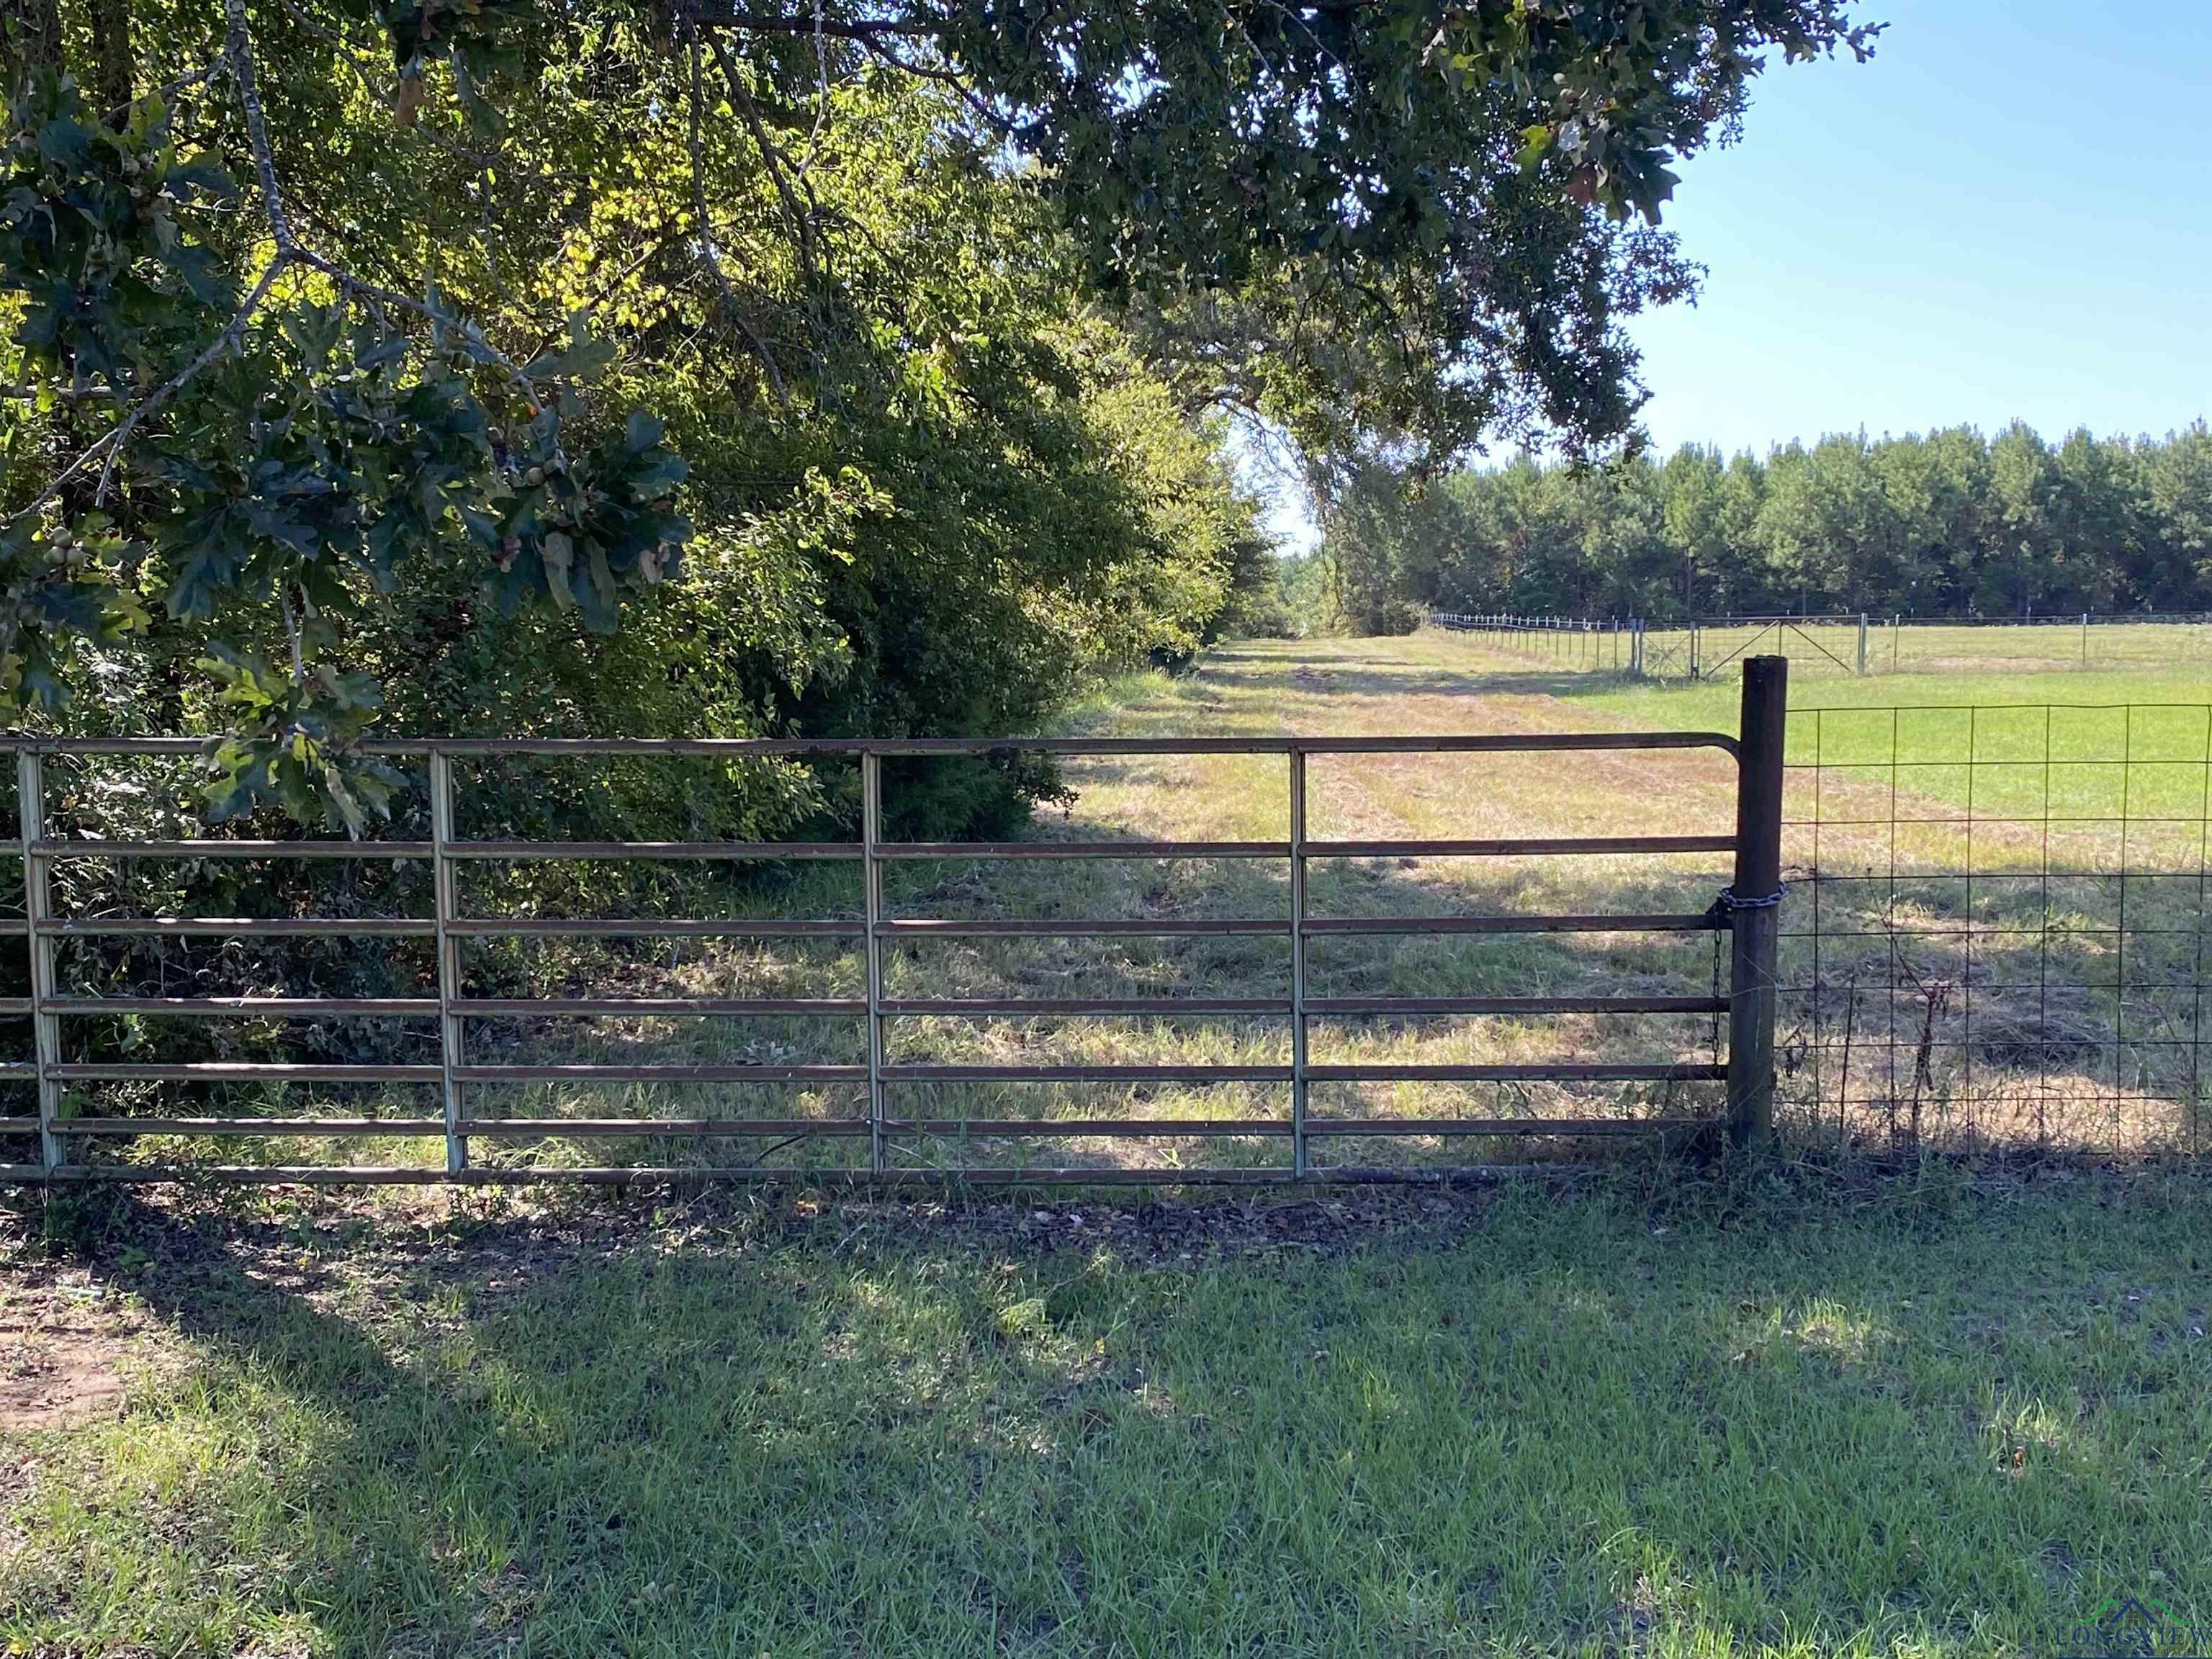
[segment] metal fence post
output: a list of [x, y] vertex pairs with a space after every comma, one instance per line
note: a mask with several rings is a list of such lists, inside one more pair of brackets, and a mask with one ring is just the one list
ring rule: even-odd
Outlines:
[[872, 750], [864, 750], [860, 757], [862, 793], [862, 860], [866, 1016], [866, 1052], [871, 1170], [878, 1176], [887, 1169], [885, 1086], [883, 1073], [884, 1054], [881, 940], [883, 914], [883, 871], [879, 855], [881, 804], [880, 756]]
[[1291, 1125], [1295, 1174], [1302, 1179], [1308, 1172], [1307, 1112], [1308, 1105], [1308, 1053], [1305, 928], [1307, 902], [1306, 811], [1306, 755], [1295, 746], [1289, 751], [1290, 823], [1290, 898], [1291, 969]]
[[1779, 655], [1745, 659], [1741, 700], [1740, 756], [1735, 864], [1728, 904], [1731, 927], [1727, 1120], [1729, 1139], [1740, 1147], [1762, 1143], [1771, 1133], [1773, 1108], [1778, 902], [1781, 890], [1781, 847], [1788, 659]]
[[465, 1021], [458, 1008], [463, 988], [460, 941], [449, 929], [458, 913], [457, 874], [449, 848], [456, 837], [450, 755], [434, 747], [428, 755], [433, 848], [434, 920], [440, 1031], [440, 1067], [447, 1173], [453, 1177], [465, 1173], [468, 1164], [467, 1141], [460, 1128], [464, 1114], [455, 1069], [465, 1062]]
[[51, 914], [50, 873], [44, 857], [33, 848], [45, 834], [42, 762], [38, 753], [25, 748], [17, 753], [20, 838], [25, 883], [27, 939], [30, 975], [41, 1170], [49, 1180], [65, 1161], [63, 1134], [58, 1127], [62, 1116], [63, 1086], [52, 1072], [60, 1062], [60, 1018], [49, 1006], [56, 994], [56, 941], [46, 927]]
[[1858, 615], [1856, 662], [1856, 676], [1864, 678], [1868, 671], [1868, 635], [1869, 625], [1867, 613], [1863, 611]]

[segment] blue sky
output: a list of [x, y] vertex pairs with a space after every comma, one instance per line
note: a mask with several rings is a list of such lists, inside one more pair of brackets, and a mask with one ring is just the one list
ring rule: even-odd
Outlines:
[[[1890, 24], [1871, 62], [1771, 63], [1757, 85], [1741, 142], [1687, 162], [1665, 221], [1709, 271], [1698, 304], [1654, 313], [1632, 325], [1651, 395], [1643, 419], [1662, 451], [1692, 441], [1733, 450], [1863, 428], [1874, 435], [1968, 422], [1992, 431], [2017, 416], [2051, 436], [2084, 424], [2099, 432], [2163, 433], [2212, 410], [2212, 0], [1871, 0], [1858, 15]], [[1277, 523], [1304, 545], [1303, 511], [1285, 501]]]
[[1659, 445], [1711, 441], [1732, 449], [1832, 430], [1908, 431], [1964, 422], [1994, 429], [2017, 416], [2051, 435], [2082, 424], [2101, 432], [2166, 432], [2212, 410], [2212, 0], [1897, 0], [1864, 15], [1892, 22], [1870, 63], [1771, 64], [1758, 87], [1742, 142], [1688, 163], [1666, 222], [1710, 271], [1698, 306], [1655, 313], [1634, 325], [1652, 396], [1644, 421]]

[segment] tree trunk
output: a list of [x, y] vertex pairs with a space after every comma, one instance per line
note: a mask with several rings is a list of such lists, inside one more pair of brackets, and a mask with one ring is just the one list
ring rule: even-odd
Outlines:
[[64, 67], [63, 39], [58, 0], [0, 0], [0, 68], [11, 90], [30, 74], [42, 68], [59, 72]]
[[127, 122], [127, 108], [133, 97], [133, 66], [131, 43], [129, 0], [89, 0], [94, 58], [92, 89], [98, 109], [111, 125], [119, 129]]

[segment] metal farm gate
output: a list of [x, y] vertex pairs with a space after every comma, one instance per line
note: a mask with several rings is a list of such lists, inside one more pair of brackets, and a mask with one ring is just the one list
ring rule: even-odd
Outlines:
[[[1765, 1136], [1771, 1116], [1786, 659], [1769, 656], [1746, 664], [1740, 737], [1699, 732], [1397, 737], [835, 740], [392, 739], [364, 747], [428, 764], [431, 837], [426, 841], [265, 840], [115, 841], [48, 836], [44, 763], [49, 756], [197, 756], [199, 739], [0, 738], [16, 760], [25, 914], [0, 922], [27, 940], [30, 995], [0, 1000], [0, 1016], [29, 1019], [34, 1052], [0, 1062], [0, 1079], [35, 1086], [36, 1116], [0, 1116], [0, 1135], [35, 1139], [38, 1161], [0, 1164], [0, 1180], [29, 1183], [195, 1178], [319, 1182], [833, 1179], [1073, 1183], [1433, 1179], [1451, 1170], [1315, 1166], [1309, 1151], [1320, 1138], [1365, 1134], [1565, 1136], [1722, 1131], [1740, 1145]], [[1721, 750], [1737, 762], [1735, 826], [1731, 833], [1428, 841], [1324, 841], [1308, 837], [1306, 762], [1316, 755], [1700, 750]], [[884, 758], [1008, 752], [1092, 756], [1282, 755], [1289, 764], [1289, 836], [1282, 841], [956, 843], [886, 841], [882, 835]], [[456, 838], [454, 760], [486, 757], [857, 757], [863, 834], [853, 842], [525, 842]], [[1316, 997], [1307, 994], [1308, 941], [1324, 935], [1701, 933], [1730, 936], [1727, 988], [1710, 997]], [[1027, 935], [1263, 935], [1288, 939], [1291, 985], [1285, 998], [919, 1000], [886, 995], [883, 956], [901, 939]], [[1307, 914], [1311, 860], [1705, 853], [1734, 854], [1732, 885], [1703, 912], [1319, 918]], [[464, 995], [463, 941], [525, 935], [630, 939], [822, 938], [858, 940], [865, 953], [866, 996], [849, 999], [475, 999]], [[1142, 858], [1284, 860], [1290, 873], [1288, 917], [1048, 921], [931, 919], [885, 915], [884, 872], [895, 860]], [[459, 909], [457, 872], [465, 860], [854, 860], [861, 865], [865, 913], [858, 918], [572, 920], [467, 916]], [[80, 996], [57, 992], [58, 945], [65, 939], [127, 937], [390, 937], [435, 941], [437, 996], [394, 999]], [[55, 914], [51, 876], [58, 860], [427, 860], [434, 872], [432, 915], [374, 918], [104, 917]], [[1728, 1056], [1719, 1064], [1325, 1065], [1307, 1058], [1311, 1022], [1365, 1014], [1724, 1013]], [[1281, 1018], [1290, 1027], [1289, 1065], [975, 1066], [889, 1061], [885, 1027], [908, 1018], [1169, 1013]], [[537, 1065], [470, 1063], [465, 1037], [474, 1018], [621, 1012], [798, 1016], [865, 1022], [866, 1063], [829, 1065]], [[70, 1059], [72, 1021], [122, 1014], [389, 1017], [437, 1022], [435, 1064], [131, 1063]], [[1310, 1113], [1312, 1084], [1405, 1080], [1726, 1081], [1725, 1118], [1360, 1119]], [[1288, 1115], [1248, 1119], [1141, 1118], [924, 1121], [898, 1110], [903, 1085], [965, 1081], [1253, 1082], [1288, 1085]], [[866, 1085], [866, 1115], [850, 1118], [527, 1119], [471, 1116], [468, 1092], [477, 1085], [559, 1081]], [[1011, 1139], [1089, 1135], [1285, 1137], [1291, 1157], [1282, 1167], [1187, 1170], [998, 1167], [945, 1172], [891, 1169], [887, 1150], [903, 1136], [963, 1133]], [[436, 1090], [441, 1113], [417, 1118], [97, 1116], [71, 1115], [71, 1084], [121, 1082], [405, 1083]], [[472, 1139], [641, 1136], [703, 1139], [830, 1135], [866, 1139], [867, 1164], [846, 1169], [738, 1166], [501, 1168], [471, 1163]], [[417, 1136], [443, 1142], [443, 1167], [243, 1164], [191, 1167], [91, 1159], [81, 1152], [89, 1139], [161, 1136]]]

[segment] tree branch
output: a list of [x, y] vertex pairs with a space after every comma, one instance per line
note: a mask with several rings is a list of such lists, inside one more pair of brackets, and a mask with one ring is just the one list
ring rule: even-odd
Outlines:
[[724, 13], [700, 12], [695, 20], [702, 27], [730, 28], [744, 32], [791, 35], [817, 34], [859, 42], [890, 38], [928, 38], [936, 32], [928, 20], [905, 16], [869, 20], [832, 20], [810, 14], [784, 15], [732, 10]]
[[166, 404], [227, 349], [234, 349], [242, 338], [246, 325], [287, 264], [290, 258], [280, 250], [222, 332], [183, 369], [126, 414], [116, 426], [92, 442], [52, 479], [45, 490], [7, 520], [12, 526], [56, 498], [68, 482], [96, 459], [106, 456], [94, 499], [95, 505], [106, 495], [116, 457], [136, 428]]
[[802, 269], [810, 288], [817, 277], [811, 219], [799, 203], [784, 170], [779, 152], [769, 137], [749, 92], [719, 37], [708, 36], [708, 40], [732, 97], [760, 152], [775, 189], [792, 222]]
[[973, 112], [1003, 137], [1018, 137], [1026, 129], [989, 105], [955, 70], [917, 64], [902, 58], [878, 41], [863, 43], [871, 59], [905, 74], [943, 83], [952, 88]]
[[273, 156], [259, 93], [243, 0], [223, 0], [227, 22], [225, 52], [238, 88], [243, 116], [270, 231], [280, 253], [296, 250], [274, 166]]
[[744, 317], [736, 301], [735, 290], [723, 268], [710, 220], [705, 184], [702, 128], [703, 96], [699, 51], [699, 34], [696, 26], [687, 25], [689, 69], [689, 119], [687, 137], [691, 169], [696, 237], [720, 295], [721, 309], [746, 337], [762, 365], [780, 405], [788, 409], [788, 397], [783, 376], [766, 342]]

